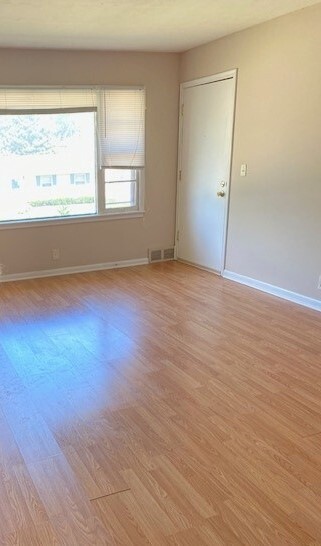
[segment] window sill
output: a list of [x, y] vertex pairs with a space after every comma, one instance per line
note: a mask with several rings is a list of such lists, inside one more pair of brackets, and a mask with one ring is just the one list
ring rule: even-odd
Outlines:
[[28, 228], [41, 227], [57, 225], [62, 225], [80, 223], [87, 223], [100, 221], [121, 220], [144, 217], [145, 211], [130, 211], [128, 212], [119, 212], [96, 215], [71, 216], [67, 218], [61, 218], [39, 219], [40, 220], [35, 219], [19, 221], [10, 221], [0, 222], [0, 230]]

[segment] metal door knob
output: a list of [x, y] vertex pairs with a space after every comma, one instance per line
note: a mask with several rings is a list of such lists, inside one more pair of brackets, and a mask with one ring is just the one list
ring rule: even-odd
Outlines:
[[224, 197], [225, 195], [225, 191], [220, 190], [220, 191], [217, 192], [217, 196], [220, 197]]

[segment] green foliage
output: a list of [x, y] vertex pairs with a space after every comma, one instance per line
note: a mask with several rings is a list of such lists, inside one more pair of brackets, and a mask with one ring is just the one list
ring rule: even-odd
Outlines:
[[85, 204], [89, 204], [94, 203], [94, 197], [86, 196], [81, 197], [77, 197], [73, 198], [71, 197], [61, 198], [57, 198], [45, 200], [37, 200], [29, 202], [29, 205], [33, 207], [52, 206], [58, 206], [63, 207], [69, 205]]
[[0, 153], [19, 155], [25, 155], [51, 153], [55, 153], [55, 147], [60, 144], [63, 140], [72, 136], [76, 131], [73, 121], [65, 114], [24, 114], [22, 115], [6, 115], [0, 116]]
[[70, 214], [70, 209], [65, 205], [63, 205], [57, 208], [58, 212], [61, 216], [66, 216]]

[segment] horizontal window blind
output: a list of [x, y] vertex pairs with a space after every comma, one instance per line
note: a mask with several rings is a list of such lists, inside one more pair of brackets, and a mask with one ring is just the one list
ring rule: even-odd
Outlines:
[[100, 167], [105, 168], [111, 167], [116, 168], [125, 167], [140, 168], [144, 167], [145, 147], [145, 90], [141, 88], [75, 88], [22, 88], [0, 88], [0, 115], [10, 114], [37, 113], [49, 113], [57, 111], [74, 111], [97, 110], [98, 114], [97, 119], [100, 159]]
[[100, 156], [101, 166], [106, 168], [111, 167], [131, 167], [140, 168], [144, 167], [145, 145], [145, 89], [106, 89], [101, 91], [101, 102], [98, 119], [98, 127], [100, 146]]
[[97, 107], [97, 93], [95, 89], [77, 88], [41, 88], [37, 89], [29, 88], [0, 88], [0, 114], [12, 113], [25, 110], [36, 112], [55, 110], [61, 110], [70, 109], [74, 110], [81, 109], [93, 109]]

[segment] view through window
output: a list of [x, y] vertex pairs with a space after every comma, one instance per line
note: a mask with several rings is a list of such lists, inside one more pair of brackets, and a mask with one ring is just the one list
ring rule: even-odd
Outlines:
[[93, 217], [101, 217], [115, 214], [142, 212], [144, 204], [145, 131], [145, 91], [143, 87], [124, 88], [94, 86], [90, 87], [17, 87], [7, 88], [0, 86], [0, 224], [14, 223], [24, 225], [24, 221]]
[[39, 219], [93, 214], [97, 212], [96, 193], [96, 168], [95, 111], [71, 112], [0, 115], [0, 221]]
[[105, 169], [105, 208], [110, 209], [134, 207], [138, 204], [138, 171], [131, 169]]

